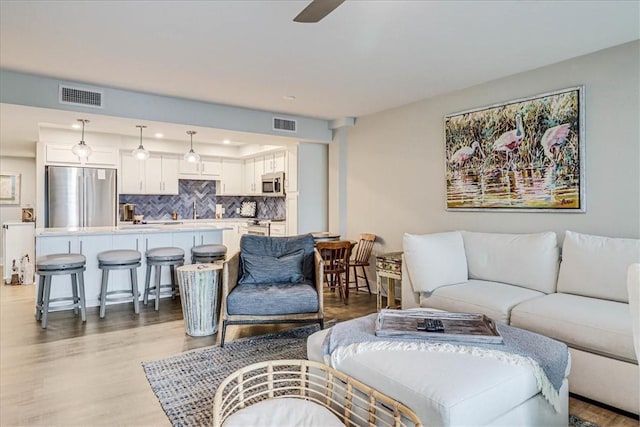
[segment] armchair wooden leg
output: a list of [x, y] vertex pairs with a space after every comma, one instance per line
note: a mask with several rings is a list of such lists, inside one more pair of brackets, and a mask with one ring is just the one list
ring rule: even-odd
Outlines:
[[225, 337], [226, 333], [226, 329], [227, 325], [226, 321], [223, 321], [222, 323], [222, 327], [221, 340], [220, 347], [223, 348], [224, 346]]

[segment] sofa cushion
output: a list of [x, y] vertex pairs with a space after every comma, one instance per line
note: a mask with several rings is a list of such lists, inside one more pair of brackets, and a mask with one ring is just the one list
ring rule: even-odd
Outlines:
[[630, 309], [628, 304], [606, 300], [561, 293], [555, 293], [524, 302], [513, 309], [511, 316], [511, 325], [539, 333], [562, 341], [571, 347], [626, 361], [637, 361], [634, 353]]
[[[305, 280], [309, 280], [315, 284], [314, 245], [314, 240], [310, 233], [304, 235], [285, 237], [276, 237], [252, 235], [242, 235], [240, 242], [240, 247], [241, 253], [256, 255], [277, 257], [294, 252], [300, 249], [304, 250], [304, 256], [302, 268]], [[241, 265], [239, 271], [240, 275], [243, 270]]]
[[511, 234], [485, 233], [462, 231], [468, 267], [469, 278], [504, 283], [519, 286], [546, 293], [552, 293], [556, 291], [556, 287], [559, 259], [559, 251], [556, 234], [552, 232], [548, 232], [533, 234]]
[[[227, 298], [227, 312], [231, 315], [283, 315], [303, 313], [315, 313], [319, 310], [317, 290], [309, 281], [298, 283], [254, 284], [239, 284], [231, 291]], [[269, 304], [264, 303], [269, 300]]]
[[301, 282], [304, 278], [302, 271], [302, 265], [304, 253], [303, 248], [291, 253], [276, 257], [260, 255], [253, 255], [246, 253], [241, 253], [243, 273], [239, 283], [242, 284], [287, 283], [296, 283]]
[[558, 292], [567, 293], [622, 302], [628, 302], [626, 283], [627, 267], [633, 263], [640, 262], [640, 239], [634, 239], [612, 238], [582, 234], [566, 230], [562, 253], [562, 260], [558, 282]]
[[403, 243], [404, 256], [411, 282], [416, 292], [431, 292], [441, 286], [449, 285], [467, 281], [467, 264], [463, 242], [460, 231], [420, 235], [404, 234]]
[[512, 308], [521, 302], [542, 296], [543, 293], [529, 289], [500, 283], [477, 280], [470, 280], [465, 283], [447, 286], [436, 289], [430, 296], [421, 293], [420, 302], [421, 307], [435, 308], [453, 312], [483, 313], [497, 322], [508, 324]]

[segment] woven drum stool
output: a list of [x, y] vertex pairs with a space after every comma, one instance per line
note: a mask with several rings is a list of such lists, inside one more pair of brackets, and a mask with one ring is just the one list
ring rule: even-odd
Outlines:
[[[161, 288], [171, 288], [171, 296], [175, 299], [177, 286], [175, 271], [175, 266], [180, 266], [184, 264], [184, 250], [177, 247], [161, 247], [150, 249], [146, 252], [146, 259], [147, 265], [145, 282], [144, 303], [146, 306], [148, 303], [148, 298], [153, 290], [155, 294], [155, 310], [159, 311], [159, 304]], [[162, 266], [169, 266], [171, 274], [171, 284], [161, 285], [161, 272]], [[151, 272], [152, 267], [155, 267], [154, 286], [150, 286]]]
[[[141, 253], [135, 250], [110, 250], [102, 252], [97, 255], [99, 267], [102, 271], [102, 277], [100, 299], [100, 318], [104, 318], [106, 313], [106, 301], [118, 301], [133, 300], [135, 314], [139, 314], [139, 298], [137, 278], [137, 269], [141, 264]], [[108, 291], [109, 270], [121, 270], [126, 269], [130, 270], [130, 278], [131, 286], [130, 290], [123, 289]], [[125, 296], [111, 298], [107, 296], [116, 294], [128, 294]]]
[[[64, 253], [62, 254], [54, 254], [43, 256], [37, 259], [36, 264], [36, 272], [39, 276], [39, 282], [35, 316], [36, 320], [41, 321], [41, 327], [46, 330], [50, 304], [51, 302], [62, 301], [73, 301], [68, 307], [73, 308], [75, 313], [80, 309], [82, 322], [86, 322], [86, 311], [84, 281], [83, 273], [85, 270], [86, 259], [84, 255], [80, 254], [74, 254]], [[71, 275], [72, 297], [50, 298], [52, 277], [56, 275]]]
[[201, 263], [212, 263], [216, 261], [224, 261], [226, 256], [227, 250], [226, 246], [219, 244], [207, 244], [203, 245], [193, 246], [191, 250], [192, 260], [192, 264]]

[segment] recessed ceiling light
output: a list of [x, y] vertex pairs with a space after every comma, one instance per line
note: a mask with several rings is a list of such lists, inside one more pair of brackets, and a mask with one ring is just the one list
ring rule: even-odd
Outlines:
[[163, 138], [164, 135], [163, 134], [158, 132], [157, 134], [156, 132], [154, 136], [157, 138]]
[[80, 129], [81, 127], [81, 125], [77, 124], [73, 124], [70, 126], [74, 129]]
[[226, 144], [230, 144], [232, 142], [228, 139], [226, 139], [222, 141], [224, 142], [222, 143]]
[[292, 95], [284, 95], [283, 98], [284, 100], [291, 101], [295, 101], [296, 97]]

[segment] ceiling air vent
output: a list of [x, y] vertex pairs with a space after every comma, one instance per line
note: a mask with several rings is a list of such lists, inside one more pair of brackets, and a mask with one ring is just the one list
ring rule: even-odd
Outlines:
[[295, 133], [297, 130], [297, 124], [296, 120], [285, 119], [283, 118], [273, 117], [273, 130], [289, 132]]
[[84, 88], [61, 85], [59, 87], [59, 102], [63, 104], [68, 104], [75, 105], [98, 108], [103, 108], [102, 101], [103, 103], [103, 92], [98, 90], [91, 90]]

